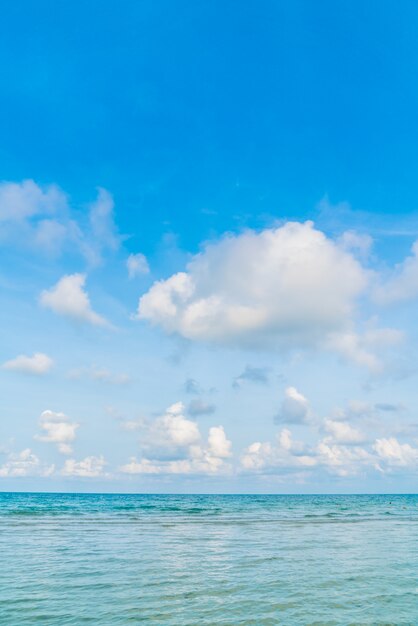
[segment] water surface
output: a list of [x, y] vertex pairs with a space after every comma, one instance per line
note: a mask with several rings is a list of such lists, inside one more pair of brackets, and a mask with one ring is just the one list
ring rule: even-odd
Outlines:
[[50, 625], [58, 626], [91, 624], [117, 626], [140, 624], [176, 626], [219, 625], [223, 626], [318, 625], [324, 626], [373, 625], [417, 626], [418, 622], [418, 496], [278, 496], [13, 494], [3, 493], [0, 497], [0, 622], [1, 626]]

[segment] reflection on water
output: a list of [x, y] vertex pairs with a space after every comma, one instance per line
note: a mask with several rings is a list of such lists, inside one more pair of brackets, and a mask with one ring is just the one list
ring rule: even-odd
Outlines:
[[106, 626], [139, 624], [181, 626], [214, 625], [235, 626], [292, 625], [418, 625], [418, 496], [212, 496], [0, 494], [0, 624], [5, 626], [102, 624]]

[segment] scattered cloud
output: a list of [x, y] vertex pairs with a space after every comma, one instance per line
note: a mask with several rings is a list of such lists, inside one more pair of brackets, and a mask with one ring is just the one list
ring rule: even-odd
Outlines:
[[41, 293], [39, 301], [42, 306], [49, 309], [58, 314], [79, 322], [86, 322], [98, 326], [110, 326], [108, 321], [92, 309], [89, 297], [85, 290], [86, 274], [77, 274], [66, 275], [61, 278], [54, 287]]
[[113, 197], [105, 188], [98, 187], [98, 196], [95, 202], [91, 205], [89, 218], [92, 232], [96, 239], [105, 246], [115, 250], [119, 247], [120, 241], [120, 237], [117, 233], [113, 215], [114, 205]]
[[32, 356], [20, 355], [15, 358], [5, 362], [2, 366], [3, 369], [16, 371], [36, 375], [43, 375], [49, 372], [55, 362], [47, 355], [43, 353], [34, 353]]
[[132, 279], [140, 275], [149, 274], [150, 270], [146, 257], [141, 253], [135, 254], [130, 254], [126, 262], [128, 273], [129, 278]]
[[242, 373], [233, 380], [233, 387], [237, 389], [242, 387], [246, 382], [251, 382], [261, 384], [267, 384], [269, 380], [270, 368], [264, 367], [263, 368], [247, 365]]
[[325, 419], [324, 426], [325, 431], [329, 433], [331, 437], [330, 440], [340, 443], [347, 444], [356, 444], [364, 442], [365, 438], [364, 434], [346, 422], [338, 421], [330, 419]]
[[184, 385], [184, 389], [186, 393], [191, 394], [195, 394], [197, 395], [201, 393], [201, 389], [198, 383], [195, 379], [189, 378], [185, 381]]
[[377, 439], [373, 447], [380, 460], [389, 468], [395, 466], [406, 467], [411, 466], [416, 467], [418, 464], [418, 448], [413, 447], [407, 443], [401, 444], [394, 436], [389, 438], [385, 438]]
[[21, 222], [32, 217], [44, 215], [52, 215], [58, 212], [67, 210], [67, 196], [55, 185], [49, 185], [41, 187], [32, 180], [25, 180], [20, 183], [4, 181], [0, 183], [0, 222]]
[[96, 478], [105, 476], [104, 469], [107, 464], [103, 456], [89, 456], [77, 462], [75, 459], [67, 459], [61, 472], [62, 476], [84, 478]]
[[80, 212], [70, 206], [69, 197], [56, 185], [40, 185], [32, 180], [24, 180], [20, 182], [0, 181], [0, 221], [2, 225], [0, 236], [0, 243], [26, 248], [50, 256], [58, 256], [65, 252], [72, 255], [75, 253], [80, 255], [93, 265], [99, 264], [105, 251], [115, 252], [124, 238], [117, 231], [113, 215], [114, 203], [111, 194], [103, 188], [98, 188], [98, 197], [88, 208], [86, 220], [80, 219]]
[[5, 478], [15, 478], [31, 476], [50, 476], [54, 471], [54, 465], [47, 466], [41, 462], [39, 458], [28, 448], [27, 448], [18, 453], [11, 453], [9, 454], [6, 462], [0, 468], [0, 477]]
[[282, 402], [279, 412], [275, 418], [276, 423], [305, 423], [310, 419], [311, 413], [308, 401], [295, 387], [288, 387], [285, 391], [285, 397]]
[[135, 457], [131, 458], [128, 463], [121, 467], [120, 472], [129, 474], [212, 474], [231, 470], [226, 460], [232, 455], [232, 446], [226, 435], [222, 426], [214, 426], [209, 429], [207, 442], [203, 443], [201, 434], [196, 423], [188, 419], [183, 415], [184, 405], [180, 402], [169, 407], [164, 414], [152, 422], [144, 425], [144, 431], [143, 448], [151, 453], [139, 460]]
[[44, 442], [55, 443], [62, 454], [72, 454], [72, 443], [76, 437], [76, 431], [80, 425], [74, 422], [70, 422], [68, 417], [63, 412], [56, 412], [49, 410], [42, 411], [40, 418], [40, 427], [44, 434], [40, 435], [35, 435], [35, 439]]
[[388, 305], [404, 301], [415, 299], [418, 295], [418, 240], [412, 245], [412, 252], [410, 256], [405, 259], [402, 263], [398, 264], [388, 277], [386, 281], [384, 281], [375, 289], [374, 294], [375, 300], [382, 305]]

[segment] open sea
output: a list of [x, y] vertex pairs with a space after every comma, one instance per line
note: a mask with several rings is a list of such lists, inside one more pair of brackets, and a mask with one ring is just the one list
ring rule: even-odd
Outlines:
[[418, 622], [418, 495], [373, 496], [131, 495], [92, 495], [1, 493], [0, 499], [0, 626], [51, 625], [55, 626], [94, 624], [106, 626], [139, 624], [181, 626], [220, 625], [224, 626], [317, 625], [379, 625], [416, 626]]

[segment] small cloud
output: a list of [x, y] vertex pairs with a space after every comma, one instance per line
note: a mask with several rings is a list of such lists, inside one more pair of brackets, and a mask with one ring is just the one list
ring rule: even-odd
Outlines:
[[130, 254], [126, 262], [128, 273], [129, 278], [132, 279], [139, 275], [144, 274], [148, 274], [150, 271], [149, 265], [145, 256], [141, 252], [136, 254]]
[[113, 208], [114, 210], [114, 203], [112, 195], [105, 189], [98, 187], [98, 196], [96, 200], [90, 207], [90, 213], [89, 217], [91, 230], [95, 244], [101, 248], [106, 248], [114, 251], [118, 249], [122, 238], [117, 231], [114, 221]]
[[189, 403], [188, 408], [188, 412], [192, 417], [197, 417], [201, 415], [209, 415], [214, 413], [216, 409], [215, 405], [207, 402], [200, 398], [195, 398]]
[[44, 290], [41, 294], [39, 299], [41, 306], [49, 309], [58, 314], [80, 322], [85, 322], [99, 326], [111, 326], [105, 318], [98, 314], [92, 309], [89, 297], [84, 288], [86, 280], [86, 275], [77, 273], [70, 275], [66, 275], [61, 278], [54, 287], [48, 290]]
[[308, 400], [294, 387], [288, 387], [285, 391], [285, 397], [282, 402], [280, 410], [275, 419], [276, 423], [303, 423], [309, 420], [310, 416], [310, 410]]
[[268, 384], [269, 379], [270, 368], [264, 367], [262, 368], [254, 367], [247, 365], [243, 372], [239, 376], [234, 379], [233, 384], [233, 388], [241, 388], [245, 382], [251, 382], [261, 384]]
[[404, 410], [406, 408], [401, 404], [382, 403], [378, 403], [374, 405], [376, 409], [384, 412], [396, 412]]
[[36, 375], [44, 375], [51, 369], [54, 363], [50, 357], [43, 353], [34, 353], [32, 356], [20, 355], [15, 358], [5, 362], [2, 366], [3, 369], [16, 371]]
[[338, 421], [327, 419], [324, 424], [325, 431], [330, 434], [330, 442], [335, 442], [345, 444], [356, 444], [364, 442], [365, 438], [363, 433], [351, 426], [346, 422]]
[[103, 456], [95, 457], [97, 456], [89, 456], [79, 462], [74, 459], [67, 459], [61, 472], [62, 475], [70, 477], [93, 478], [104, 476], [103, 470], [106, 464], [107, 464]]
[[184, 389], [186, 393], [191, 394], [195, 394], [197, 395], [202, 392], [198, 383], [195, 379], [189, 378], [185, 381], [184, 385]]
[[69, 418], [63, 412], [56, 412], [49, 410], [42, 411], [40, 418], [40, 427], [44, 434], [42, 435], [35, 435], [35, 439], [42, 442], [55, 443], [62, 454], [72, 454], [72, 443], [76, 437], [76, 431], [79, 427], [79, 424], [69, 421]]
[[54, 465], [48, 466], [44, 465], [36, 455], [32, 452], [30, 448], [26, 448], [19, 453], [10, 453], [6, 462], [0, 468], [0, 477], [8, 477], [15, 478], [31, 476], [50, 476], [54, 470]]

